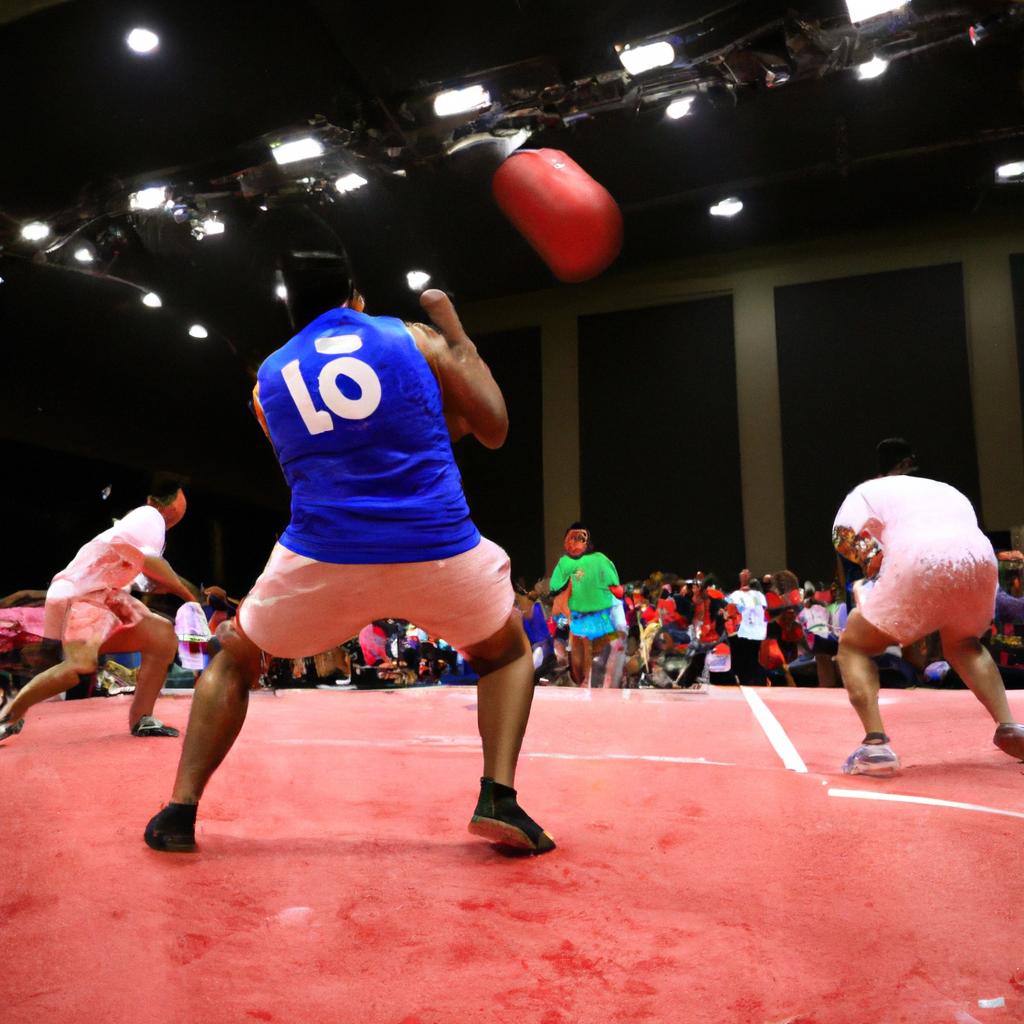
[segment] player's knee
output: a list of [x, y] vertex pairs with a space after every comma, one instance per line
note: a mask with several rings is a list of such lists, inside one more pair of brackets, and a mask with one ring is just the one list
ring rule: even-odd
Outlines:
[[173, 625], [161, 619], [155, 629], [154, 645], [161, 658], [165, 658], [169, 662], [173, 660], [177, 651], [178, 641]]
[[523, 657], [532, 659], [530, 644], [524, 630], [521, 616], [514, 611], [504, 625], [490, 637], [468, 648], [466, 652], [475, 669], [482, 674], [496, 671]]
[[254, 671], [258, 672], [260, 659], [260, 650], [236, 625], [235, 620], [227, 620], [218, 627], [216, 634], [216, 641], [220, 651], [241, 669], [247, 673]]
[[856, 684], [846, 683], [846, 689], [850, 703], [855, 709], [862, 710], [871, 707], [873, 702], [873, 696], [872, 692], [869, 688]]
[[66, 652], [64, 662], [70, 672], [79, 675], [90, 675], [98, 670], [98, 654], [95, 648], [78, 648]]

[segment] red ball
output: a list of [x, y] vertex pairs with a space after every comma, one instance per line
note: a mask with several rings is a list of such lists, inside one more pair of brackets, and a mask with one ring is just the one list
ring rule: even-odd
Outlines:
[[565, 153], [555, 150], [521, 150], [511, 155], [497, 170], [492, 181], [492, 190], [499, 207], [559, 280], [566, 282], [581, 282], [594, 277], [610, 265], [621, 249], [623, 232], [622, 214], [613, 197]]

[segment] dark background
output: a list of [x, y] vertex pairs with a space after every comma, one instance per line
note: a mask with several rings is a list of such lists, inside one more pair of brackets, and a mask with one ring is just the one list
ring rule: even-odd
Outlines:
[[903, 436], [916, 448], [921, 474], [954, 485], [980, 507], [980, 496], [964, 316], [962, 269], [959, 264], [883, 273], [777, 288], [775, 302], [783, 439], [787, 556], [802, 577], [830, 580], [835, 559], [830, 544], [831, 524], [844, 496], [858, 483], [877, 474], [874, 445], [885, 437]]
[[597, 547], [613, 558], [622, 580], [642, 578], [657, 569], [690, 576], [699, 569], [716, 572], [723, 581], [731, 579], [743, 564], [743, 509], [740, 478], [735, 359], [731, 297], [722, 297], [579, 318], [581, 510]]
[[[491, 200], [490, 181], [520, 128], [532, 131], [527, 147], [562, 149], [611, 192], [625, 215], [624, 246], [609, 275], [670, 259], [740, 253], [754, 246], [802, 243], [852, 229], [910, 232], [939, 218], [972, 216], [995, 224], [1021, 217], [1024, 186], [996, 184], [995, 165], [1024, 158], [1023, 7], [1007, 0], [919, 1], [854, 28], [841, 0], [650, 3], [521, 0], [508, 5], [350, 5], [320, 0], [288, 3], [9, 0], [0, 7], [0, 64], [4, 69], [4, 158], [0, 163], [0, 433], [11, 485], [6, 501], [10, 543], [0, 570], [0, 591], [43, 584], [81, 543], [162, 480], [183, 479], [190, 497], [189, 519], [170, 536], [168, 553], [186, 576], [247, 589], [288, 514], [280, 473], [247, 408], [253, 370], [290, 332], [284, 306], [273, 296], [271, 270], [282, 249], [345, 247], [371, 311], [421, 319], [404, 274], [417, 267], [464, 304], [561, 286]], [[727, 299], [582, 319], [581, 325], [582, 511], [627, 576], [661, 568], [734, 570], [744, 561], [730, 311]], [[918, 446], [924, 466], [977, 498], [958, 267], [778, 290], [789, 559], [800, 572], [826, 572], [825, 521], [884, 433], [904, 433]], [[509, 400], [513, 426], [507, 451], [495, 455], [462, 441], [456, 452], [479, 526], [512, 553], [514, 573], [530, 577], [544, 572], [539, 330], [530, 327], [488, 337], [483, 347]], [[189, 222], [127, 209], [131, 191], [160, 182], [185, 213], [217, 212], [229, 228], [223, 236], [195, 239]], [[664, 35], [676, 40], [675, 64], [634, 78], [623, 72], [613, 46]], [[438, 89], [479, 82], [493, 93], [489, 110], [438, 122], [429, 106]], [[313, 132], [326, 142], [324, 158], [276, 169], [268, 143]], [[810, 441], [833, 428], [863, 445], [864, 457], [817, 459]], [[135, 24], [160, 32], [160, 50], [142, 59], [122, 43]], [[729, 194], [743, 199], [744, 213], [730, 222], [708, 216], [708, 206]], [[860, 82], [853, 68], [875, 54], [891, 60], [882, 79]], [[367, 177], [365, 189], [338, 196], [329, 183], [349, 169]], [[24, 242], [19, 228], [33, 218], [54, 226], [45, 243]], [[665, 105], [683, 94], [695, 96], [692, 116], [668, 121]], [[148, 310], [138, 300], [150, 288], [163, 296], [162, 309]], [[881, 382], [862, 388], [866, 367], [884, 367]], [[85, 267], [71, 255], [83, 243], [97, 258]], [[650, 455], [634, 458], [636, 437], [651, 439]], [[211, 332], [201, 343], [186, 334], [194, 321]], [[976, 47], [967, 36], [972, 26], [985, 28]], [[865, 302], [886, 312], [868, 319]]]

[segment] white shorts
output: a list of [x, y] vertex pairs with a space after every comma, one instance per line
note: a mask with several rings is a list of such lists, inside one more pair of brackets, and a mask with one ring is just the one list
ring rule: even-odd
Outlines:
[[276, 545], [261, 576], [238, 608], [237, 619], [240, 630], [265, 652], [280, 658], [301, 658], [324, 652], [356, 636], [367, 623], [384, 618], [404, 619], [462, 651], [490, 637], [504, 625], [515, 607], [508, 554], [493, 542], [483, 538], [475, 548], [444, 560], [388, 564], [336, 564], [317, 561]]

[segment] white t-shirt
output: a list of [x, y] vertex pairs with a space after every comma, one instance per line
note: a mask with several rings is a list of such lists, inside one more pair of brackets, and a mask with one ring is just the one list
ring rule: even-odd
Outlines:
[[854, 535], [868, 534], [887, 552], [890, 548], [915, 550], [932, 544], [943, 546], [949, 537], [961, 535], [971, 538], [978, 532], [976, 515], [970, 501], [958, 491], [946, 484], [928, 479], [909, 476], [892, 476], [865, 481], [849, 493], [838, 511], [833, 526], [833, 531], [843, 527], [852, 530]]
[[745, 590], [741, 589], [735, 591], [727, 597], [728, 602], [736, 607], [742, 617], [738, 630], [738, 636], [743, 639], [762, 640], [766, 637], [767, 625], [766, 614], [767, 602], [763, 593], [752, 589]]
[[[95, 542], [121, 542], [136, 548], [146, 556], [160, 556], [165, 546], [166, 528], [163, 517], [156, 508], [146, 505], [134, 509], [82, 547], [68, 566], [55, 575], [47, 593], [48, 601], [63, 600], [76, 596], [92, 588], [89, 579], [89, 568], [93, 555], [86, 549]], [[144, 581], [141, 590], [148, 586], [148, 578], [140, 574], [132, 584]]]

